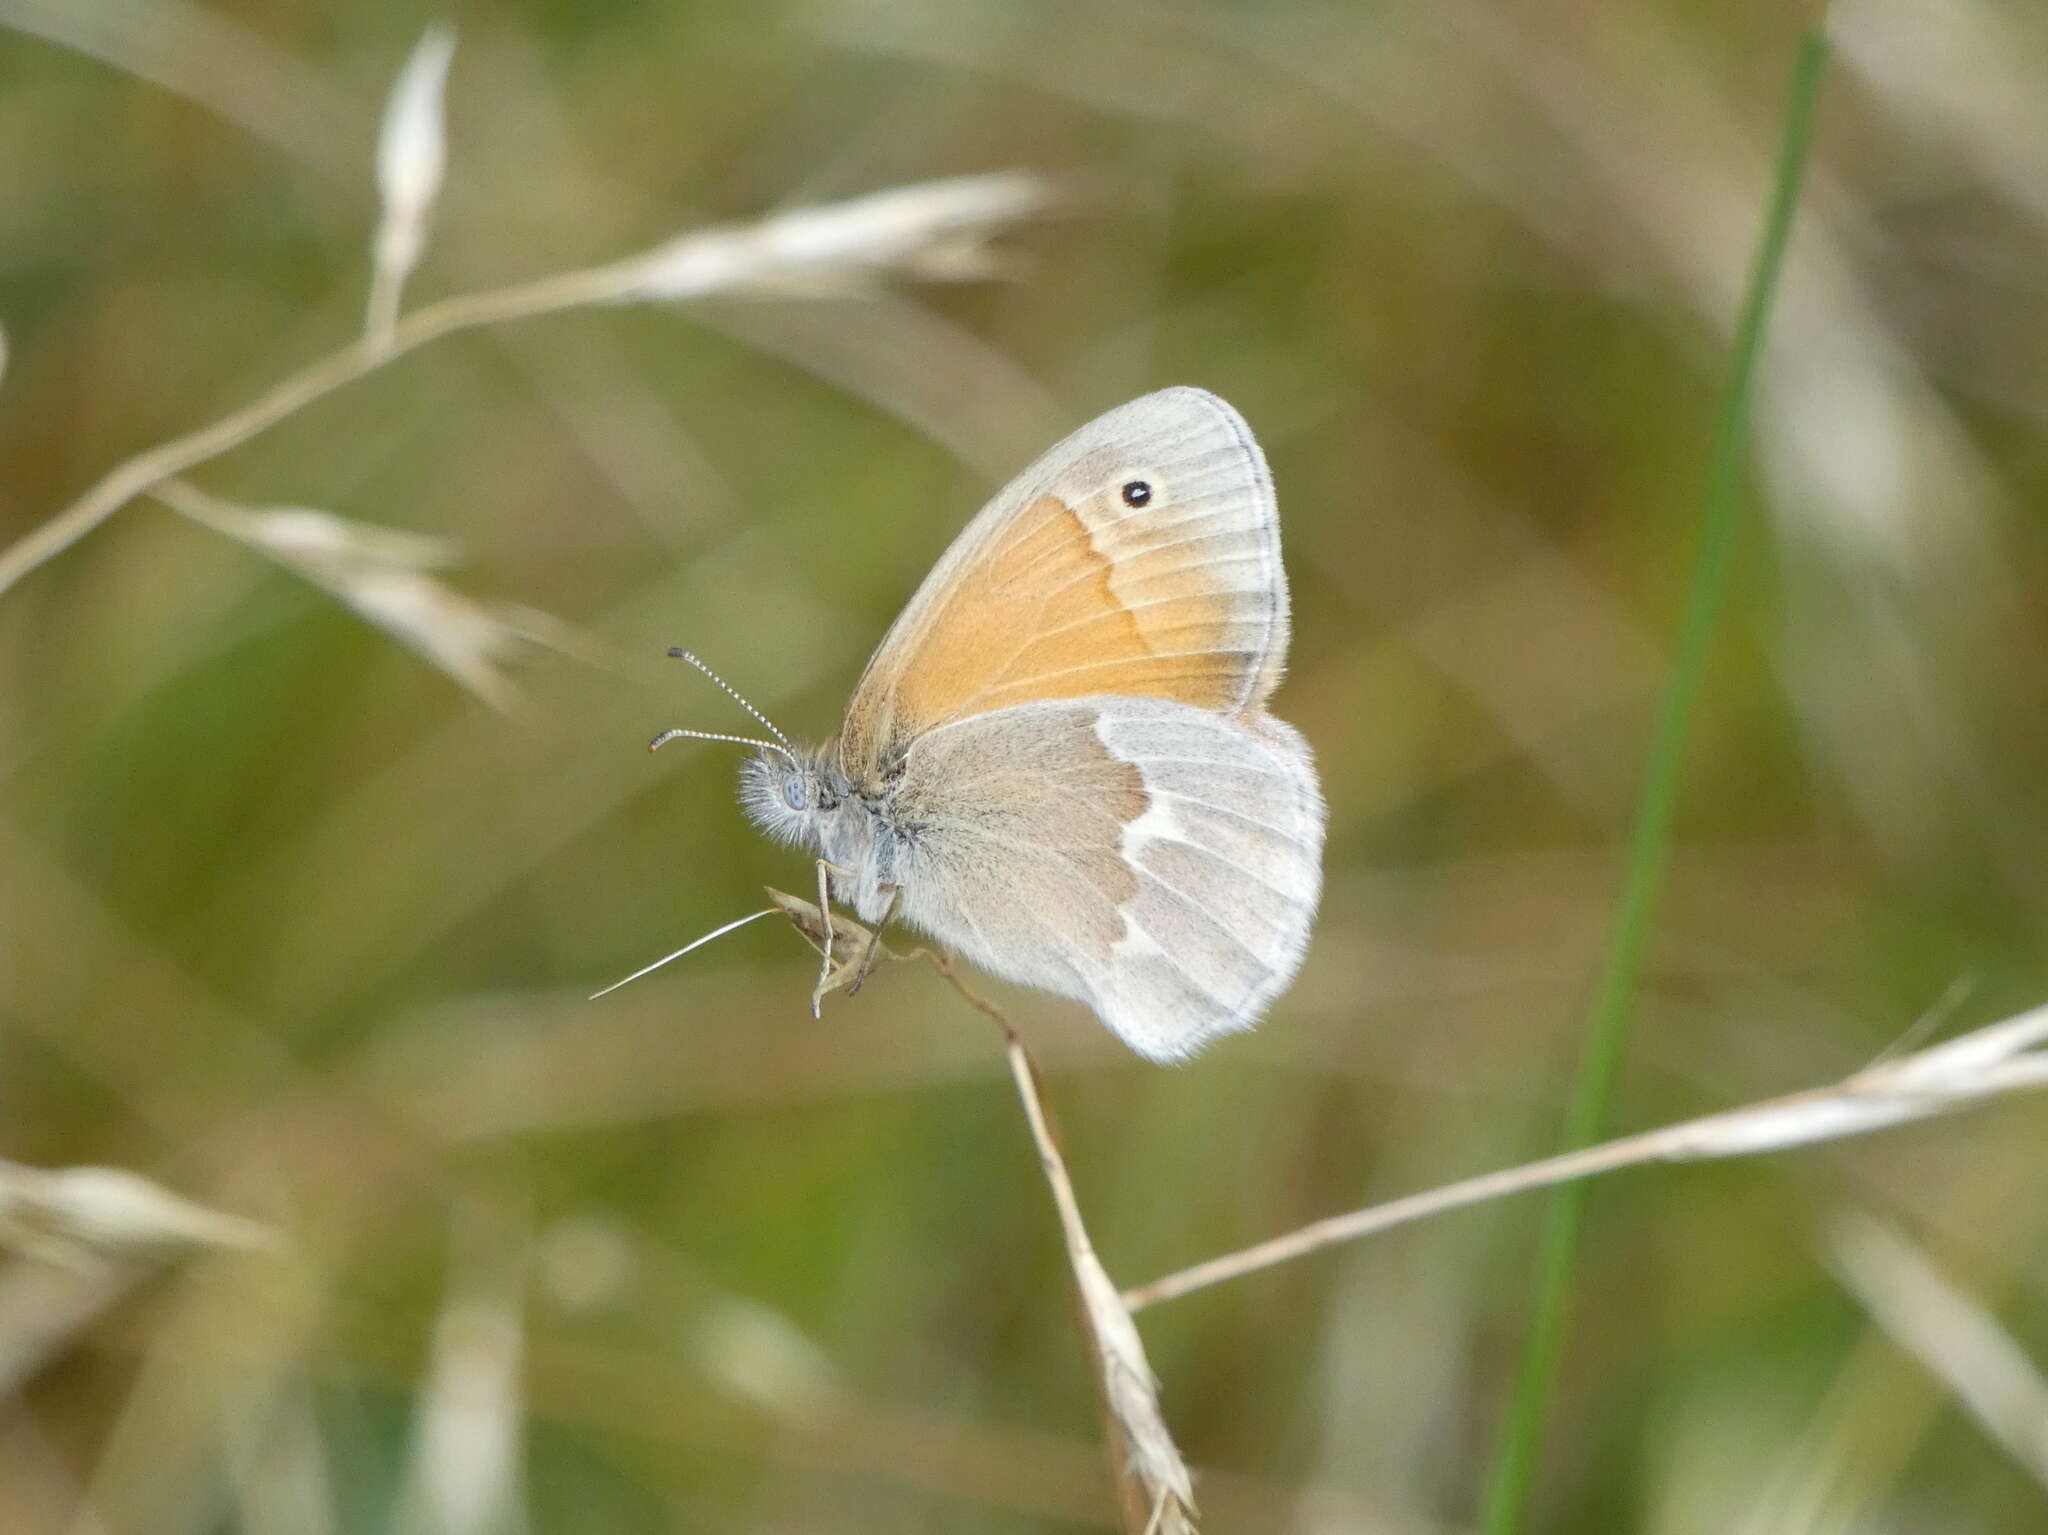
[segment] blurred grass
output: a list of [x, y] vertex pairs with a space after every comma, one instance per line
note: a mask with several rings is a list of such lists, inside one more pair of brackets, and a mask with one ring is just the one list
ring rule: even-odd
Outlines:
[[[1571, 1094], [1561, 1149], [1589, 1147], [1608, 1133], [1611, 1106], [1670, 849], [1687, 744], [1727, 589], [1739, 531], [1754, 381], [1798, 202], [1827, 53], [1824, 33], [1816, 30], [1800, 43], [1766, 215], [1736, 329], [1729, 379], [1707, 460], [1699, 535], [1668, 680], [1662, 692], [1618, 900], [1614, 932], [1606, 948], [1587, 1025], [1583, 1059]], [[1490, 1535], [1510, 1535], [1523, 1526], [1566, 1326], [1566, 1307], [1590, 1185], [1572, 1182], [1549, 1197], [1539, 1244], [1528, 1337], [1516, 1376], [1505, 1433], [1488, 1478], [1481, 1522]]]
[[[1047, 1069], [1084, 1205], [1111, 1272], [1130, 1283], [1334, 1210], [1539, 1153], [1552, 1140], [1689, 563], [1700, 452], [1717, 404], [1800, 18], [1775, 7], [969, 6], [512, 6], [459, 16], [450, 187], [415, 300], [632, 250], [693, 222], [955, 172], [1019, 166], [1091, 178], [1096, 201], [1018, 238], [1019, 281], [890, 299], [565, 315], [452, 342], [342, 394], [194, 478], [239, 502], [300, 504], [463, 542], [459, 589], [556, 612], [649, 665], [627, 677], [538, 656], [515, 724], [250, 552], [144, 504], [0, 600], [0, 1152], [37, 1164], [114, 1163], [291, 1230], [298, 1263], [213, 1262], [135, 1289], [0, 1408], [0, 1529], [383, 1531], [407, 1495], [443, 1312], [468, 1276], [524, 1261], [521, 1498], [533, 1531], [1105, 1528], [1096, 1418], [1053, 1233], [994, 1039], [925, 976], [892, 973], [813, 1024], [806, 951], [766, 923], [596, 1005], [581, 996], [799, 877], [737, 814], [729, 753], [641, 751], [661, 725], [719, 726], [730, 710], [660, 652], [687, 642], [794, 733], [825, 734], [874, 638], [990, 486], [1064, 428], [1146, 387], [1194, 381], [1243, 408], [1274, 461], [1298, 617], [1281, 712], [1316, 745], [1333, 806], [1329, 894], [1307, 970], [1264, 1028], [1175, 1073], [1143, 1067], [1067, 1005], [1010, 997]], [[2041, 488], [2048, 224], [2036, 195], [2048, 24], [2032, 12], [1866, 0], [1848, 9], [1752, 423], [1765, 534], [1745, 543], [1696, 734], [1616, 1118], [1643, 1125], [1841, 1075], [1966, 976], [1957, 1027], [2008, 1013], [2047, 992]], [[375, 117], [424, 8], [65, 5], [0, 0], [0, 538], [31, 528], [120, 456], [216, 417], [348, 334], [361, 316]], [[2039, 1109], [2023, 1106], [1755, 1167], [1642, 1171], [1609, 1184], [1588, 1221], [1533, 1529], [2034, 1531], [2042, 1495], [1868, 1324], [1814, 1255], [1818, 1217], [1844, 1194], [1891, 1209], [2046, 1358]], [[1454, 1217], [1159, 1310], [1144, 1330], [1213, 1530], [1468, 1529], [1521, 1337], [1531, 1208]], [[467, 1257], [450, 1256], [458, 1209], [510, 1210]], [[837, 1394], [805, 1398], [801, 1345]]]

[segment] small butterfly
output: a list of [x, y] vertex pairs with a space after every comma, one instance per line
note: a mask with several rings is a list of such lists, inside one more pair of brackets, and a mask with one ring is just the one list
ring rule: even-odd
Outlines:
[[1283, 672], [1290, 618], [1270, 472], [1244, 420], [1216, 395], [1183, 386], [1144, 396], [1105, 414], [1056, 445], [995, 496], [934, 567], [869, 661], [836, 736], [818, 748], [761, 742], [741, 771], [740, 803], [759, 829], [818, 856], [820, 891], [850, 905], [871, 925], [899, 918], [997, 975], [1083, 1002], [1138, 1053], [1159, 1062], [1184, 1059], [1219, 1034], [1250, 1028], [1298, 971], [1318, 899], [1326, 813], [1310, 752], [1300, 734], [1265, 711]]

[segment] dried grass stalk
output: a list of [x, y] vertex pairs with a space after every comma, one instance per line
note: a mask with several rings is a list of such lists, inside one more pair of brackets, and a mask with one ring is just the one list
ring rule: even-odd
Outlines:
[[113, 1168], [89, 1166], [50, 1170], [0, 1160], [0, 1245], [37, 1259], [60, 1265], [91, 1264], [104, 1259], [154, 1259], [202, 1249], [266, 1250], [278, 1246], [278, 1236], [270, 1227], [190, 1201], [135, 1173]]
[[291, 375], [252, 403], [205, 427], [147, 450], [114, 467], [84, 494], [0, 554], [0, 593], [95, 529], [132, 500], [260, 435], [298, 411], [431, 341], [465, 330], [593, 305], [702, 298], [720, 293], [786, 294], [862, 287], [885, 275], [956, 279], [989, 271], [987, 243], [1005, 228], [1051, 207], [1056, 199], [1050, 185], [1031, 174], [1009, 173], [930, 182], [823, 206], [785, 211], [758, 222], [695, 232], [623, 261], [565, 272], [502, 288], [444, 299], [396, 320], [386, 335], [368, 335]]
[[1871, 1132], [1959, 1110], [1988, 1098], [2048, 1086], [2048, 1051], [2035, 1048], [2048, 1041], [2048, 1005], [1937, 1046], [1873, 1065], [1838, 1083], [1610, 1141], [1319, 1221], [1292, 1232], [1163, 1277], [1126, 1292], [1123, 1300], [1134, 1311], [1409, 1222], [1503, 1196], [1556, 1185], [1648, 1162], [1708, 1160], [1777, 1151]]
[[[1126, 1535], [1196, 1535], [1192, 1476], [1174, 1444], [1158, 1402], [1158, 1386], [1133, 1319], [1093, 1247], [1047, 1110], [1035, 1065], [1003, 1011], [967, 986], [948, 957], [926, 949], [898, 955], [883, 949], [881, 958], [927, 960], [967, 1003], [995, 1023], [1003, 1036], [1011, 1072], [1054, 1204], [1076, 1292], [1078, 1317], [1089, 1347], [1107, 1423], [1112, 1466]], [[865, 948], [880, 939], [836, 912], [831, 915], [834, 954], [843, 955], [823, 987], [829, 992], [866, 972]], [[771, 898], [813, 946], [822, 948], [826, 921], [815, 904], [771, 889]]]
[[276, 561], [332, 596], [496, 709], [511, 713], [519, 699], [502, 666], [534, 634], [534, 615], [524, 609], [486, 603], [466, 596], [428, 572], [455, 559], [455, 546], [444, 540], [385, 528], [302, 507], [244, 508], [173, 479], [156, 487], [152, 494], [179, 513]]
[[[1170, 1435], [1158, 1402], [1158, 1385], [1130, 1313], [1092, 1247], [1066, 1168], [1045, 1110], [1035, 1064], [1005, 1022], [1005, 1042], [1011, 1070], [1055, 1205], [1115, 1442], [1121, 1440], [1126, 1454], [1118, 1475], [1128, 1521], [1133, 1508], [1144, 1510], [1146, 1535], [1193, 1535], [1194, 1504], [1191, 1476]], [[949, 963], [934, 958], [944, 975], [958, 984]]]

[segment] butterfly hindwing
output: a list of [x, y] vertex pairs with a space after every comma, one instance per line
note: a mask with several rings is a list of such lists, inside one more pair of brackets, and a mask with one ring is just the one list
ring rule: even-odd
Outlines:
[[995, 973], [1086, 1002], [1135, 1050], [1155, 1060], [1183, 1059], [1218, 1034], [1251, 1027], [1298, 969], [1318, 898], [1324, 810], [1307, 747], [1290, 728], [1266, 717], [1242, 724], [1175, 700], [1101, 696], [1013, 707], [948, 724], [913, 743], [905, 759], [897, 802], [904, 823], [917, 827], [916, 852], [904, 882], [906, 918]]

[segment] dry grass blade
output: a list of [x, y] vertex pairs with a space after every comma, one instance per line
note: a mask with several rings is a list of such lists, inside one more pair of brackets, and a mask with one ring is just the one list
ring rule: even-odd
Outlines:
[[[825, 927], [819, 908], [815, 903], [771, 887], [764, 887], [772, 902], [813, 948], [823, 949]], [[880, 959], [892, 960], [913, 957], [892, 951], [863, 925], [837, 911], [830, 912], [834, 952], [858, 954], [871, 940], [877, 945]]]
[[176, 511], [263, 554], [328, 592], [369, 622], [414, 651], [493, 708], [510, 713], [519, 697], [502, 670], [504, 661], [519, 650], [535, 628], [523, 611], [480, 602], [460, 593], [426, 572], [451, 560], [455, 551], [446, 541], [377, 527], [308, 508], [242, 508], [179, 481], [166, 481], [153, 494]]
[[1841, 1278], [1887, 1334], [1945, 1384], [1980, 1425], [2033, 1476], [2048, 1488], [2048, 1381], [2010, 1335], [1982, 1305], [1953, 1285], [1916, 1246], [1892, 1227], [1864, 1216], [1841, 1218], [1834, 1231], [1832, 1245]]
[[1111, 1430], [1112, 1453], [1122, 1448], [1115, 1469], [1126, 1526], [1145, 1535], [1193, 1535], [1195, 1507], [1190, 1473], [1173, 1442], [1159, 1406], [1157, 1385], [1132, 1316], [1095, 1252], [1046, 1110], [1035, 1066], [1002, 1011], [963, 985], [949, 959], [927, 951], [929, 960], [968, 1003], [995, 1021], [1002, 1031], [1014, 1082], [1053, 1198]]
[[[831, 918], [834, 953], [849, 956], [836, 962], [823, 991], [837, 990], [870, 967], [866, 953], [871, 943], [885, 960], [927, 960], [967, 1003], [995, 1023], [1003, 1036], [1011, 1072], [1055, 1207], [1107, 1419], [1112, 1462], [1124, 1525], [1129, 1535], [1195, 1535], [1192, 1477], [1174, 1444], [1158, 1403], [1158, 1385], [1131, 1314], [1093, 1248], [1044, 1100], [1036, 1068], [1004, 1012], [965, 984], [949, 958], [926, 949], [894, 954], [862, 925], [833, 911]], [[814, 947], [822, 947], [826, 925], [816, 904], [770, 888], [770, 897]]]
[[424, 252], [430, 216], [442, 183], [446, 159], [444, 115], [445, 85], [455, 46], [454, 30], [443, 23], [429, 28], [394, 82], [382, 124], [375, 168], [383, 215], [373, 243], [373, 276], [368, 304], [367, 329], [373, 339], [388, 345], [398, 316], [403, 285]]
[[443, 300], [410, 313], [382, 336], [368, 335], [291, 375], [247, 406], [205, 427], [142, 452], [113, 468], [76, 500], [0, 553], [0, 593], [92, 531], [137, 497], [253, 439], [294, 413], [433, 340], [462, 331], [594, 305], [705, 297], [718, 292], [783, 293], [855, 289], [881, 273], [954, 280], [987, 272], [986, 243], [1004, 228], [1049, 209], [1056, 200], [1047, 182], [1025, 173], [935, 181], [686, 236], [636, 257]]
[[0, 1272], [0, 1395], [7, 1395], [69, 1346], [77, 1336], [163, 1262], [207, 1251], [276, 1251], [282, 1239], [273, 1228], [184, 1198], [139, 1175], [116, 1168], [84, 1166], [52, 1170], [0, 1160], [0, 1245], [22, 1256]]
[[265, 1250], [278, 1245], [277, 1233], [260, 1223], [212, 1209], [182, 1197], [137, 1174], [103, 1166], [49, 1170], [0, 1161], [0, 1244], [34, 1258], [61, 1264], [117, 1259], [151, 1259], [204, 1249]]
[[1931, 1048], [1873, 1065], [1835, 1084], [1609, 1141], [1319, 1221], [1292, 1232], [1169, 1275], [1126, 1292], [1123, 1300], [1134, 1311], [1406, 1223], [1482, 1202], [1650, 1162], [1708, 1160], [1777, 1151], [1871, 1132], [1956, 1111], [1981, 1100], [2048, 1086], [2048, 1028], [2048, 1005]]
[[655, 961], [590, 994], [587, 1000], [595, 1001], [741, 927], [776, 913], [771, 907], [728, 922]]
[[[1035, 1067], [1017, 1037], [1006, 1029], [1005, 1040], [1012, 1073], [1060, 1219], [1062, 1234], [1092, 1345], [1101, 1386], [1112, 1424], [1128, 1453], [1119, 1488], [1142, 1495], [1137, 1507], [1145, 1512], [1144, 1531], [1168, 1535], [1195, 1530], [1191, 1476], [1173, 1441], [1158, 1404], [1158, 1386], [1131, 1315], [1094, 1251], [1044, 1109]], [[948, 965], [940, 969], [958, 984]]]

